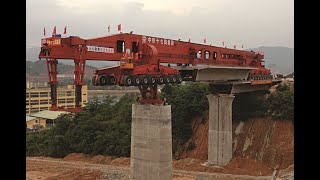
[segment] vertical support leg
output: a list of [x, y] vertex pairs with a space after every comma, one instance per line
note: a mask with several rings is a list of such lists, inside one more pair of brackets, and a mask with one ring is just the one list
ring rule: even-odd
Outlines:
[[58, 61], [55, 59], [46, 59], [47, 69], [48, 71], [49, 83], [51, 87], [51, 110], [56, 110], [58, 109], [57, 104], [57, 86], [58, 82], [57, 77], [57, 67]]
[[209, 123], [208, 146], [208, 163], [212, 165], [225, 166], [232, 158], [232, 104], [234, 97], [233, 95], [217, 95], [209, 94], [207, 96], [209, 103]]
[[84, 83], [84, 77], [86, 58], [86, 46], [79, 45], [79, 47], [76, 47], [75, 50], [75, 56], [76, 58], [74, 60], [75, 65], [75, 69], [74, 73], [75, 77], [74, 83], [75, 87], [75, 107], [78, 111], [79, 110], [81, 109], [82, 99], [82, 86]]
[[137, 103], [132, 105], [132, 115], [131, 138], [131, 145], [130, 168], [130, 179], [135, 180], [171, 180], [173, 171], [172, 168], [172, 141], [171, 118], [171, 106], [169, 105], [164, 106], [160, 105], [145, 104], [141, 104]]
[[55, 110], [58, 109], [57, 104], [57, 85], [52, 85], [51, 83], [51, 110]]

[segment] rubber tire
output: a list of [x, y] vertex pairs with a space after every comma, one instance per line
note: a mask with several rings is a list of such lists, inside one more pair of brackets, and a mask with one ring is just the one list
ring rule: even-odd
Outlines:
[[115, 77], [113, 76], [111, 76], [107, 79], [109, 79], [109, 83], [107, 84], [111, 85], [114, 85], [115, 83]]
[[170, 75], [171, 84], [176, 84], [177, 82], [177, 80], [175, 76], [174, 75]]
[[182, 81], [182, 76], [179, 74], [180, 75], [176, 75], [177, 80], [177, 84], [181, 84], [183, 80]]
[[98, 77], [99, 81], [99, 85], [102, 86], [106, 86], [108, 84], [107, 77], [104, 75], [102, 75]]
[[133, 85], [133, 83], [132, 76], [128, 75], [129, 76], [125, 76], [125, 80], [124, 85], [128, 87]]
[[170, 76], [166, 75], [164, 76], [165, 84], [170, 84], [171, 83], [171, 79]]
[[157, 84], [157, 81], [155, 77], [151, 75], [150, 77], [149, 75], [149, 80], [151, 81], [149, 81], [151, 85], [153, 85]]
[[165, 80], [163, 75], [159, 75], [157, 79], [158, 86], [159, 85], [161, 85], [165, 83]]
[[148, 85], [149, 84], [149, 80], [148, 76], [144, 75], [141, 77], [142, 83], [144, 85]]
[[91, 84], [95, 86], [97, 86], [96, 83], [96, 76], [93, 76], [92, 79]]
[[[133, 78], [133, 83], [135, 86], [139, 86], [141, 83], [142, 82], [139, 76], [137, 75], [133, 76], [132, 80]], [[138, 80], [138, 84], [137, 82]]]

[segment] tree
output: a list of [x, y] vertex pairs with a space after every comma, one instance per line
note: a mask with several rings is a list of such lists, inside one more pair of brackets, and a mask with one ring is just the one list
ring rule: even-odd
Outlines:
[[265, 104], [267, 110], [266, 115], [271, 116], [273, 119], [278, 120], [290, 120], [294, 121], [294, 96], [293, 92], [287, 84], [280, 84], [277, 88], [275, 92], [276, 93], [271, 94], [269, 98], [267, 100]]
[[188, 141], [188, 140], [192, 135], [192, 128], [191, 121], [194, 117], [199, 116], [203, 117], [208, 110], [208, 101], [206, 96], [209, 92], [208, 85], [204, 84], [197, 83], [193, 83], [193, 84], [182, 86], [165, 85], [162, 89], [162, 93], [159, 95], [163, 98], [164, 96], [172, 107], [172, 124], [173, 146], [173, 153], [178, 150], [181, 145]]

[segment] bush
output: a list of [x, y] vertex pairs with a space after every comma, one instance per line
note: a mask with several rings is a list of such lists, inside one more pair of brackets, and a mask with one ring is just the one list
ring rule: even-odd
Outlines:
[[267, 116], [271, 116], [273, 119], [278, 120], [290, 120], [294, 121], [294, 96], [293, 92], [288, 85], [284, 84], [280, 84], [277, 88], [275, 92], [269, 96], [265, 103], [265, 106], [268, 111], [266, 113]]

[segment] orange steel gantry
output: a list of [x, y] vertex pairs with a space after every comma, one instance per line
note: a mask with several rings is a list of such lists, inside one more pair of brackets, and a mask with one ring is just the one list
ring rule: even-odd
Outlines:
[[[57, 69], [58, 59], [73, 60], [75, 64], [74, 79], [76, 99], [75, 98], [76, 107], [67, 111], [76, 112], [81, 111], [81, 89], [84, 82], [84, 73], [87, 60], [104, 61], [120, 61], [120, 65], [111, 67], [100, 68], [96, 70], [95, 75], [92, 79], [92, 84], [96, 86], [112, 85], [129, 86], [138, 86], [142, 96], [139, 102], [154, 103], [162, 103], [157, 94], [157, 85], [166, 84], [179, 84], [183, 81], [195, 81], [195, 74], [196, 70], [191, 70], [183, 67], [199, 67], [204, 65], [218, 67], [227, 67], [235, 69], [249, 68], [246, 78], [254, 83], [271, 84], [272, 77], [270, 72], [263, 64], [264, 55], [256, 52], [233, 49], [164, 38], [128, 33], [122, 33], [90, 39], [83, 39], [77, 36], [73, 36], [62, 38], [60, 34], [47, 38], [41, 40], [42, 47], [38, 58], [46, 58], [49, 80], [51, 87], [52, 110], [62, 110], [57, 107]], [[243, 80], [243, 78], [239, 78], [238, 80]], [[162, 65], [166, 63], [169, 65]]]

